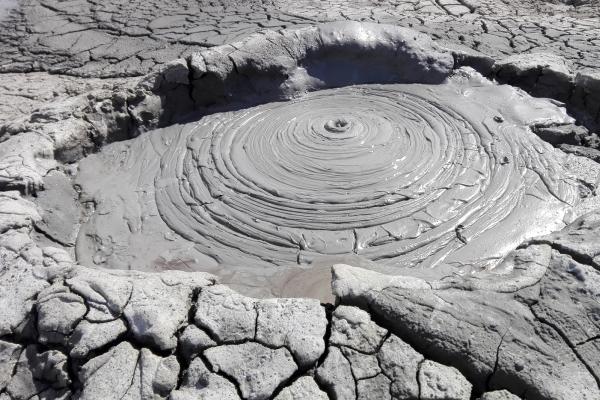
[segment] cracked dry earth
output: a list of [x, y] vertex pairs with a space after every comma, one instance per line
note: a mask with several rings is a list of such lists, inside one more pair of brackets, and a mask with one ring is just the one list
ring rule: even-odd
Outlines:
[[102, 2], [101, 1], [0, 1], [0, 400], [43, 399], [483, 399], [600, 399], [600, 140], [596, 133], [600, 122], [600, 11], [595, 1], [478, 1], [470, 0], [394, 1]]

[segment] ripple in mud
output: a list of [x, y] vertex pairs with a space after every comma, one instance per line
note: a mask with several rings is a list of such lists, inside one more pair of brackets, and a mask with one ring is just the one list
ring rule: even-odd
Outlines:
[[[214, 118], [182, 131], [162, 158], [162, 167], [156, 182], [156, 199], [161, 216], [174, 231], [203, 247], [205, 251], [221, 261], [231, 257], [251, 257], [274, 264], [310, 261], [318, 255], [359, 254], [371, 260], [394, 264], [436, 263], [470, 239], [495, 225], [521, 204], [525, 191], [540, 180], [536, 173], [527, 177], [527, 170], [544, 172], [549, 190], [561, 200], [569, 195], [568, 188], [561, 188], [555, 176], [559, 164], [532, 148], [536, 144], [495, 122], [474, 120], [450, 104], [440, 103], [436, 96], [408, 88], [362, 87], [316, 93], [298, 101], [265, 106]], [[456, 240], [459, 225], [462, 240]]]
[[[419, 268], [420, 274], [463, 273], [492, 266], [525, 238], [560, 228], [565, 213], [577, 202], [577, 190], [563, 165], [564, 155], [538, 139], [527, 127], [534, 121], [568, 121], [564, 111], [544, 100], [533, 99], [510, 87], [493, 85], [480, 79], [456, 77], [444, 85], [370, 85], [320, 91], [289, 102], [273, 103], [240, 111], [209, 116], [196, 123], [172, 127], [150, 133], [131, 142], [112, 145], [81, 163], [81, 180], [85, 195], [95, 199], [99, 207], [80, 232], [77, 249], [79, 258], [112, 267], [152, 269], [161, 266], [229, 272], [223, 266], [266, 267], [306, 264], [328, 257], [356, 256], [376, 263], [376, 268], [389, 272], [416, 266], [441, 268]], [[103, 180], [84, 178], [100, 169], [105, 172]], [[114, 221], [122, 217], [125, 225]]]

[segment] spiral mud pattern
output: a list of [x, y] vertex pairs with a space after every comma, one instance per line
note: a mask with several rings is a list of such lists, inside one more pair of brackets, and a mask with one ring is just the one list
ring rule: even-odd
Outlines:
[[[553, 150], [531, 134], [521, 117], [550, 119], [553, 111], [531, 101], [525, 111], [515, 89], [488, 85], [462, 90], [453, 85], [371, 85], [320, 91], [290, 102], [274, 103], [232, 113], [217, 114], [182, 128], [166, 148], [155, 183], [156, 201], [160, 215], [169, 227], [221, 263], [283, 265], [308, 263], [321, 256], [355, 254], [378, 263], [393, 266], [435, 265], [454, 260], [450, 255], [478, 239], [478, 249], [509, 251], [526, 236], [537, 234], [562, 218], [564, 210], [577, 200], [574, 185], [564, 178], [560, 161]], [[482, 263], [479, 256], [457, 258], [463, 264], [470, 259]], [[494, 227], [500, 246], [486, 232]], [[493, 100], [504, 95], [511, 100], [500, 105]], [[502, 222], [512, 218], [509, 228], [500, 229]]]

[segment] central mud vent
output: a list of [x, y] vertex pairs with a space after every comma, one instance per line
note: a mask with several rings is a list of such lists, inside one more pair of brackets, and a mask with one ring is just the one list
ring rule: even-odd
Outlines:
[[[85, 196], [93, 199], [97, 207], [81, 228], [77, 244], [78, 261], [84, 265], [143, 270], [177, 269], [210, 271], [243, 292], [261, 296], [322, 296], [330, 290], [328, 266], [336, 262], [348, 262], [386, 273], [410, 275], [431, 279], [490, 271], [502, 272], [502, 259], [524, 240], [561, 228], [576, 212], [580, 197], [572, 159], [539, 139], [530, 129], [531, 124], [572, 122], [563, 109], [545, 99], [535, 99], [514, 87], [497, 85], [469, 68], [455, 68], [451, 56], [420, 37], [414, 43], [404, 38], [412, 31], [357, 25], [339, 25], [295, 36], [305, 51], [275, 73], [287, 77], [266, 88], [264, 74], [273, 72], [248, 62], [256, 76], [243, 78], [263, 83], [239, 91], [264, 96], [265, 104], [207, 115], [198, 121], [151, 131], [131, 141], [112, 144], [80, 163], [79, 183]], [[215, 89], [210, 60], [216, 50], [210, 50], [202, 57], [204, 73], [190, 85], [199, 93], [203, 84]], [[306, 50], [309, 33], [321, 37], [317, 50]], [[413, 72], [394, 75], [392, 66], [402, 62]], [[221, 84], [237, 88], [245, 84], [228, 76]], [[257, 47], [257, 38], [244, 45]], [[342, 67], [342, 78], [334, 74]], [[247, 51], [247, 57], [261, 58]]]

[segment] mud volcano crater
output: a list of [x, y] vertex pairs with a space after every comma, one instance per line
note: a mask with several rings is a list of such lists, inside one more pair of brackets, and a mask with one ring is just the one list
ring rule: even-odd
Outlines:
[[[356, 23], [336, 23], [291, 30], [261, 32], [236, 43], [211, 48], [174, 61], [124, 88], [99, 89], [65, 100], [1, 128], [0, 159], [0, 399], [276, 399], [458, 399], [597, 400], [600, 396], [600, 227], [600, 163], [565, 151], [594, 156], [592, 145], [600, 140], [576, 123], [598, 123], [600, 77], [587, 73], [573, 74], [553, 56], [511, 56], [502, 62], [458, 46], [447, 48], [414, 31], [393, 26]], [[563, 148], [565, 134], [573, 141]]]
[[328, 298], [330, 265], [343, 262], [394, 275], [407, 275], [433, 280], [514, 272], [501, 260], [525, 240], [559, 229], [580, 215], [590, 194], [582, 183], [582, 170], [595, 177], [585, 160], [562, 153], [533, 134], [531, 126], [572, 124], [574, 120], [554, 101], [532, 97], [516, 87], [496, 84], [479, 73], [485, 63], [476, 57], [442, 48], [421, 34], [393, 26], [347, 23], [254, 35], [240, 43], [210, 49], [169, 65], [140, 84], [153, 89], [155, 101], [143, 100], [133, 112], [148, 124], [163, 124], [195, 110], [205, 116], [196, 121], [174, 124], [146, 133], [133, 140], [111, 144], [80, 162], [77, 180], [84, 201], [95, 205], [79, 232], [76, 251], [80, 264], [107, 268], [146, 270], [179, 269], [211, 272], [241, 292], [258, 296], [310, 296]]

